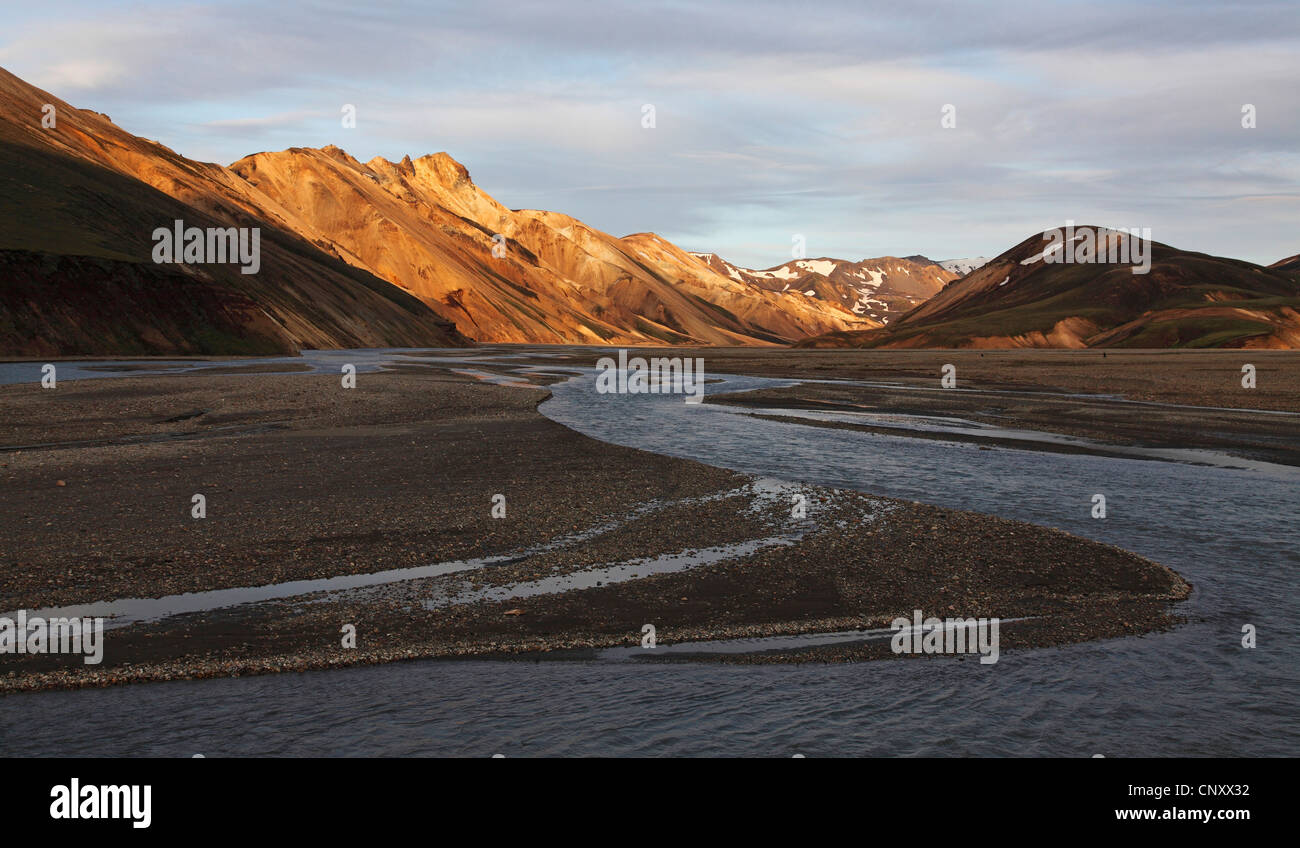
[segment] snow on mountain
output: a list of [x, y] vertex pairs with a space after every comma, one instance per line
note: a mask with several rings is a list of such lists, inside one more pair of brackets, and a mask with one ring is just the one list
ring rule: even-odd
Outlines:
[[885, 324], [914, 308], [936, 293], [959, 275], [922, 256], [903, 258], [887, 256], [853, 262], [825, 257], [793, 260], [778, 266], [759, 270], [743, 268], [723, 260], [715, 254], [695, 253], [694, 257], [733, 278], [778, 294], [799, 294], [824, 302], [833, 303], [862, 319]]
[[937, 264], [959, 276], [963, 276], [980, 267], [986, 264], [990, 261], [990, 257], [982, 257], [978, 257], [944, 260], [937, 262]]

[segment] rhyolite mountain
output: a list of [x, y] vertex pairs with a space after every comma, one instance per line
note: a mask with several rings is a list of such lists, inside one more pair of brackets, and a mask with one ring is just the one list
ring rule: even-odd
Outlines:
[[[397, 346], [457, 346], [477, 341], [646, 344], [781, 344], [828, 331], [871, 328], [880, 324], [837, 300], [820, 300], [731, 279], [652, 233], [616, 238], [557, 212], [507, 209], [476, 186], [463, 166], [444, 153], [393, 162], [378, 158], [363, 164], [337, 147], [301, 148], [246, 157], [230, 167], [191, 161], [160, 144], [133, 136], [99, 113], [76, 108], [0, 69], [0, 353], [11, 355], [140, 354], [258, 354], [314, 348]], [[178, 219], [196, 227], [260, 227], [262, 256], [260, 272], [246, 275], [234, 264], [157, 264], [152, 261], [152, 232]], [[45, 103], [55, 106], [55, 126], [41, 126]]]
[[379, 157], [363, 163], [336, 146], [301, 148], [250, 155], [230, 167], [248, 185], [274, 200], [293, 217], [300, 232], [344, 260], [410, 292], [453, 319], [462, 330], [479, 341], [608, 344], [782, 344], [822, 332], [879, 326], [839, 301], [813, 300], [721, 275], [696, 258], [650, 232], [617, 238], [558, 212], [506, 208], [475, 184], [465, 167], [444, 152], [395, 162]]
[[732, 279], [770, 291], [800, 295], [811, 300], [840, 305], [854, 314], [883, 326], [909, 311], [935, 294], [958, 275], [923, 256], [901, 258], [889, 256], [854, 261], [826, 258], [800, 259], [762, 270], [753, 270], [734, 265], [715, 254], [693, 253], [697, 258], [719, 273]]
[[[1073, 263], [1050, 261], [1048, 232], [1031, 237], [959, 279], [887, 327], [869, 331], [828, 334], [799, 342], [800, 347], [933, 348], [1080, 348], [1103, 347], [1158, 348], [1179, 347], [1300, 348], [1300, 278], [1287, 259], [1268, 269], [1248, 262], [1186, 251], [1151, 241], [1149, 273], [1133, 274], [1133, 262]], [[1090, 230], [1096, 240], [1129, 237], [1112, 230], [1076, 226], [1077, 235]]]
[[[460, 346], [470, 343], [451, 322], [418, 298], [337, 257], [302, 235], [284, 210], [225, 167], [190, 161], [157, 143], [138, 138], [116, 127], [107, 116], [76, 108], [0, 69], [0, 354], [15, 356], [193, 354], [271, 354], [314, 348], [394, 346]], [[195, 227], [259, 227], [260, 270], [244, 275], [236, 264], [158, 264], [153, 261], [153, 231], [178, 220]], [[53, 107], [54, 126], [42, 126], [46, 103]]]

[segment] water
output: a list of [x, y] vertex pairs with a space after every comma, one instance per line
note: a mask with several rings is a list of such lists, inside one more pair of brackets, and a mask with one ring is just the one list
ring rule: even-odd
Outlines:
[[[1061, 755], [1066, 756], [1293, 755], [1299, 754], [1300, 594], [1295, 591], [1300, 557], [1300, 471], [1266, 464], [1237, 468], [1181, 462], [1034, 452], [764, 421], [731, 407], [687, 404], [672, 395], [596, 396], [590, 372], [556, 386], [541, 411], [564, 425], [608, 441], [793, 482], [830, 485], [1031, 521], [1117, 545], [1171, 566], [1195, 584], [1193, 596], [1178, 609], [1191, 620], [1172, 632], [1061, 648], [1003, 653], [997, 665], [951, 659], [789, 667], [648, 664], [610, 655], [584, 662], [421, 661], [302, 674], [15, 695], [0, 700], [0, 753], [107, 755], [675, 755]], [[709, 393], [791, 384], [786, 380], [725, 376]], [[479, 353], [475, 366], [508, 370], [519, 354]], [[1092, 495], [1106, 495], [1107, 519], [1091, 519]], [[1258, 648], [1240, 647], [1242, 625], [1258, 628]], [[331, 352], [322, 368], [360, 359], [358, 352]], [[383, 354], [364, 360], [382, 368]]]
[[[368, 595], [382, 598], [390, 587], [443, 576], [472, 572], [571, 547], [669, 506], [677, 507], [732, 497], [747, 497], [756, 502], [779, 497], [784, 505], [788, 487], [778, 481], [758, 479], [736, 489], [693, 498], [648, 501], [624, 513], [578, 532], [562, 535], [552, 540], [495, 556], [439, 562], [389, 570], [184, 593], [152, 598], [120, 598], [27, 611], [30, 618], [103, 618], [105, 629], [148, 623], [183, 614], [217, 610], [253, 603], [292, 598], [328, 602], [344, 597], [356, 601]], [[651, 558], [640, 558], [568, 573], [536, 581], [465, 592], [424, 604], [428, 607], [468, 603], [481, 599], [498, 600], [529, 597], [616, 583], [650, 575], [675, 572], [710, 563], [749, 556], [765, 548], [796, 543], [804, 534], [800, 532], [702, 549], [687, 549]], [[16, 620], [19, 610], [0, 612], [0, 618]]]
[[[559, 356], [563, 354], [543, 351], [505, 351], [496, 348], [480, 347], [469, 349], [416, 349], [406, 348], [339, 350], [303, 350], [299, 356], [258, 357], [232, 360], [203, 360], [187, 359], [63, 361], [55, 363], [57, 380], [74, 380], [166, 375], [194, 376], [208, 371], [258, 367], [260, 373], [340, 374], [343, 364], [355, 365], [358, 373], [376, 372], [394, 365], [426, 364], [436, 362], [441, 365], [472, 365], [487, 361], [508, 361], [526, 356], [531, 359]], [[39, 361], [0, 361], [0, 385], [25, 383], [40, 386], [44, 363]], [[282, 366], [283, 370], [278, 371], [267, 366]]]

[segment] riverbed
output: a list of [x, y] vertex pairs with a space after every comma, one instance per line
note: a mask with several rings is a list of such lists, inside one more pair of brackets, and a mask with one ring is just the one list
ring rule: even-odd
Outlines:
[[[911, 437], [903, 420], [889, 433], [819, 428], [770, 418], [781, 410], [684, 403], [682, 396], [651, 394], [595, 398], [592, 369], [546, 362], [555, 353], [334, 351], [238, 366], [338, 373], [341, 362], [356, 364], [358, 371], [431, 362], [478, 370], [487, 378], [526, 383], [530, 372], [565, 376], [539, 411], [561, 424], [600, 440], [778, 480], [849, 489], [1026, 521], [1119, 546], [1171, 567], [1193, 583], [1196, 591], [1179, 609], [1188, 622], [1167, 633], [1006, 654], [995, 666], [944, 660], [766, 667], [636, 663], [616, 655], [566, 662], [422, 661], [319, 672], [13, 695], [0, 699], [0, 748], [6, 755], [466, 755], [1052, 755], [1068, 756], [1295, 755], [1300, 749], [1300, 725], [1293, 705], [1300, 690], [1300, 593], [1295, 592], [1300, 558], [1297, 469], [1265, 463], [1204, 462], [1205, 457], [1119, 456], [1036, 451], [933, 438], [934, 421], [915, 421], [927, 438]], [[707, 395], [786, 387], [792, 379], [710, 373]], [[64, 379], [116, 376], [140, 363], [59, 364]], [[0, 364], [0, 381], [39, 380], [39, 363]], [[143, 366], [161, 373], [201, 374], [207, 365], [179, 362]], [[1092, 517], [1095, 494], [1106, 495], [1106, 518]], [[1258, 648], [1242, 647], [1242, 628], [1257, 630]]]

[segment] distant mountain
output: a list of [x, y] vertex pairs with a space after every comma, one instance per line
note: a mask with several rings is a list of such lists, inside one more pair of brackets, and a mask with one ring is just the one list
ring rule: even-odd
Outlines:
[[[0, 70], [0, 354], [15, 356], [126, 354], [266, 354], [312, 348], [391, 346], [457, 346], [469, 343], [452, 324], [414, 296], [340, 260], [298, 233], [282, 209], [222, 166], [190, 161], [158, 144], [126, 133], [101, 114], [76, 108]], [[154, 231], [178, 220], [188, 227], [257, 227], [260, 231], [260, 269], [245, 275], [237, 264], [158, 264], [153, 261]], [[46, 103], [53, 107], [54, 127], [42, 127]]]
[[937, 264], [959, 276], [964, 276], [974, 270], [986, 264], [991, 260], [987, 257], [971, 257], [973, 258], [952, 259], [939, 261]]
[[[800, 347], [975, 348], [1189, 347], [1300, 348], [1300, 275], [1287, 269], [1294, 258], [1269, 269], [1247, 262], [1185, 251], [1150, 241], [1150, 273], [1134, 275], [1132, 262], [1090, 264], [1055, 261], [1047, 232], [1029, 238], [960, 279], [888, 327], [873, 331], [828, 334], [799, 343]], [[1099, 243], [1121, 245], [1129, 235], [1089, 226], [1075, 228], [1078, 239], [1087, 235]]]
[[854, 261], [825, 258], [795, 260], [763, 270], [751, 270], [734, 265], [713, 254], [692, 254], [721, 274], [775, 292], [801, 295], [810, 300], [834, 304], [876, 324], [884, 325], [904, 314], [942, 289], [956, 275], [927, 259], [883, 257]]

